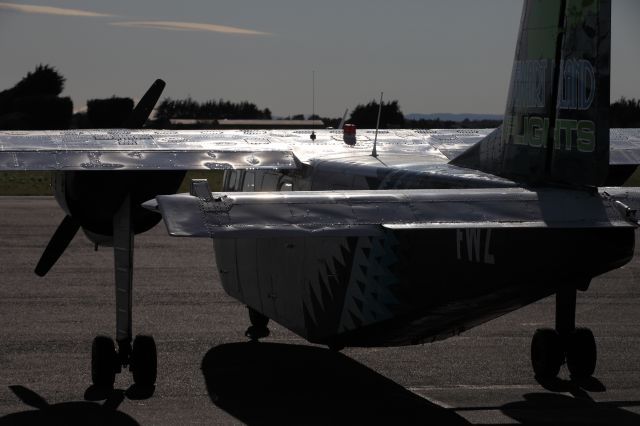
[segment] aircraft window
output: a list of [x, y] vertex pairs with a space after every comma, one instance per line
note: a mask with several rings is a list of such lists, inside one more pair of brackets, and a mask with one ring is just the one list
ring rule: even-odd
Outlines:
[[255, 173], [253, 172], [245, 172], [245, 175], [243, 185], [243, 189], [241, 189], [245, 192], [254, 192], [255, 190]]
[[234, 191], [237, 190], [236, 185], [237, 184], [238, 172], [236, 171], [226, 171], [225, 174], [225, 181], [224, 190], [230, 191]]
[[261, 190], [264, 191], [272, 191], [276, 190], [278, 181], [278, 176], [274, 174], [266, 173], [263, 177]]
[[293, 182], [288, 178], [284, 178], [286, 179], [281, 180], [278, 190], [281, 191], [292, 191], [293, 189]]

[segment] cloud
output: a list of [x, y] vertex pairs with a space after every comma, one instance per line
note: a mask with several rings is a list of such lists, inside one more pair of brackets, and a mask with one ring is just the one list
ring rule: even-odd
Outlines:
[[69, 16], [84, 17], [113, 17], [114, 15], [107, 14], [75, 9], [53, 7], [37, 5], [21, 4], [8, 3], [0, 2], [0, 9], [6, 9], [26, 13]]
[[[112, 26], [180, 31], [201, 31], [228, 34], [262, 36], [271, 34], [259, 31], [228, 26], [204, 23], [167, 21], [124, 21], [110, 23]], [[116, 15], [95, 12], [84, 10], [35, 5], [10, 3], [0, 2], [0, 9], [4, 9], [24, 13], [42, 14], [64, 16], [89, 17], [115, 17]]]
[[221, 25], [202, 23], [167, 21], [125, 21], [123, 22], [112, 22], [111, 25], [123, 27], [169, 30], [180, 31], [200, 31], [241, 35], [271, 35], [267, 33], [253, 30]]

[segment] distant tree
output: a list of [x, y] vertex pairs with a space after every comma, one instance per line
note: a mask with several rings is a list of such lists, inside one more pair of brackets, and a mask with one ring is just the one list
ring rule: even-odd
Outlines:
[[640, 127], [640, 100], [630, 99], [622, 97], [617, 101], [610, 105], [610, 127], [616, 128], [627, 128]]
[[13, 89], [16, 96], [52, 95], [57, 97], [63, 90], [66, 79], [52, 66], [39, 64], [33, 72], [29, 72]]
[[479, 129], [496, 128], [501, 124], [501, 120], [472, 120], [466, 119], [462, 121], [458, 121], [435, 119], [430, 119], [408, 120], [405, 121], [405, 127], [413, 129]]
[[271, 111], [267, 108], [260, 110], [255, 104], [245, 101], [236, 103], [220, 99], [219, 101], [212, 100], [200, 103], [190, 98], [179, 100], [174, 100], [170, 98], [165, 98], [156, 109], [156, 119], [159, 124], [168, 124], [170, 119], [175, 118], [208, 119], [271, 119]]
[[291, 120], [304, 120], [305, 118], [303, 114], [297, 114], [290, 117]]
[[[356, 125], [362, 128], [375, 128], [376, 126], [378, 112], [380, 104], [376, 101], [371, 101], [364, 105], [360, 104], [354, 108], [348, 122]], [[380, 128], [396, 128], [404, 126], [404, 117], [397, 100], [387, 102], [383, 102], [380, 120]]]
[[69, 128], [73, 110], [71, 98], [58, 96], [64, 88], [65, 78], [52, 67], [47, 65], [38, 65], [34, 71], [29, 73], [12, 88], [0, 92], [0, 129], [24, 129], [29, 130], [52, 129], [64, 129]]
[[342, 118], [341, 118], [322, 117], [321, 119], [326, 126], [329, 127], [333, 128], [337, 128], [342, 120]]
[[93, 99], [87, 101], [87, 117], [90, 127], [95, 128], [115, 128], [122, 127], [127, 119], [133, 111], [134, 103], [131, 98], [123, 98], [115, 97], [103, 99]]

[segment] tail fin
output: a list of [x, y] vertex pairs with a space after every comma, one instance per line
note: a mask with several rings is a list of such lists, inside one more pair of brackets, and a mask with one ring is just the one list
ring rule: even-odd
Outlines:
[[484, 171], [530, 184], [557, 183], [575, 186], [601, 186], [605, 181], [609, 164], [609, 128], [608, 115], [610, 91], [610, 48], [611, 0], [525, 0], [503, 125], [483, 140], [452, 160], [452, 164]]

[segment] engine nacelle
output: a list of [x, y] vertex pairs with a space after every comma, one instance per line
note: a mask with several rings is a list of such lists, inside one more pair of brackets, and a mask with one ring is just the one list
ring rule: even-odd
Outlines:
[[113, 233], [113, 217], [127, 195], [131, 195], [133, 229], [136, 234], [144, 232], [152, 228], [162, 219], [161, 215], [142, 208], [140, 204], [160, 194], [172, 194], [177, 191], [185, 175], [185, 171], [71, 171], [53, 173], [52, 184], [56, 200], [66, 213], [80, 223], [88, 238], [95, 243], [101, 245], [108, 245]]

